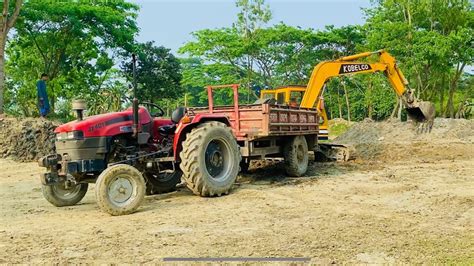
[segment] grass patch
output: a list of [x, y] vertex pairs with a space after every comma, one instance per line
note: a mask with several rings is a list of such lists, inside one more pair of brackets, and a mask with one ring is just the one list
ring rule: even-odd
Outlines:
[[349, 122], [344, 120], [342, 121], [337, 120], [339, 121], [330, 120], [329, 123], [329, 137], [330, 139], [334, 139], [336, 138], [347, 131], [352, 125], [353, 124]]

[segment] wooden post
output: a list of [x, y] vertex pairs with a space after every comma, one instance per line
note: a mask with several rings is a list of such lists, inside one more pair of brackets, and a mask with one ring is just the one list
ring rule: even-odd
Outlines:
[[213, 114], [213, 99], [212, 86], [208, 86], [207, 88], [208, 98], [208, 103], [209, 113]]
[[237, 83], [232, 85], [234, 96], [234, 104], [235, 120], [235, 124], [236, 132], [240, 132], [240, 125], [239, 108], [238, 90], [239, 85], [238, 87]]

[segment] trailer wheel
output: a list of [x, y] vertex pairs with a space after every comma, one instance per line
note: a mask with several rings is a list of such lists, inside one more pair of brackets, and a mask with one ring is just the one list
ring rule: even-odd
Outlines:
[[223, 194], [228, 194], [232, 187], [238, 175], [241, 158], [239, 147], [233, 134], [230, 128], [224, 124], [219, 122], [206, 122], [194, 128], [191, 132], [187, 134], [186, 139], [183, 143], [183, 149], [180, 154], [181, 162], [180, 166], [183, 172], [183, 176], [187, 185], [195, 194], [203, 196], [220, 196]]
[[146, 180], [146, 195], [160, 194], [170, 192], [176, 190], [176, 186], [180, 183], [181, 179], [182, 173], [178, 168], [175, 172], [171, 173], [157, 174], [147, 172], [143, 173]]
[[299, 177], [305, 174], [307, 170], [308, 166], [308, 147], [305, 136], [296, 136], [286, 143], [283, 150], [284, 156], [284, 161], [286, 173], [290, 176]]
[[78, 202], [82, 200], [86, 193], [88, 188], [88, 183], [81, 183], [74, 185], [67, 189], [65, 187], [64, 181], [63, 183], [52, 185], [42, 185], [42, 193], [45, 199], [53, 205], [57, 207], [70, 206], [77, 204]]
[[119, 164], [105, 169], [99, 176], [96, 183], [96, 199], [101, 210], [114, 216], [119, 215], [124, 215], [132, 213], [139, 207], [145, 196], [145, 182], [143, 176], [137, 169], [132, 166], [124, 164]]

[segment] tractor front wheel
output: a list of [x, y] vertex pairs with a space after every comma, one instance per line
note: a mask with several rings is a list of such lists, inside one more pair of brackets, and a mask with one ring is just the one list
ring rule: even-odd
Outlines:
[[223, 123], [214, 121], [204, 123], [194, 128], [191, 132], [187, 134], [186, 139], [183, 143], [183, 148], [180, 154], [181, 162], [180, 166], [183, 172], [183, 176], [188, 187], [196, 194], [202, 196], [220, 196], [223, 194], [228, 194], [232, 187], [237, 177], [239, 171], [241, 158], [239, 147], [233, 134], [230, 128]]
[[85, 195], [87, 191], [88, 187], [88, 183], [81, 183], [74, 185], [72, 185], [66, 188], [65, 182], [53, 185], [42, 185], [42, 192], [45, 199], [53, 205], [57, 207], [70, 206], [77, 204]]
[[104, 170], [97, 179], [95, 192], [97, 202], [101, 210], [114, 216], [119, 215], [124, 215], [132, 213], [139, 207], [145, 196], [145, 181], [141, 173], [135, 167], [124, 164], [118, 164]]

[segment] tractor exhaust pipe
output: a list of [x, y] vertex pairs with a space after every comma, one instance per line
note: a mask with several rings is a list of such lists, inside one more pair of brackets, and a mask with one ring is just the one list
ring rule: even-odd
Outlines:
[[82, 99], [77, 99], [72, 101], [72, 110], [76, 112], [76, 114], [78, 121], [82, 121], [83, 119], [84, 114], [83, 113], [85, 109], [86, 111], [86, 101]]
[[133, 137], [137, 137], [138, 133], [139, 116], [138, 113], [138, 105], [139, 105], [137, 97], [137, 84], [136, 63], [136, 55], [132, 53], [132, 60], [133, 80], [133, 99], [132, 103], [133, 117], [133, 125], [132, 127]]

